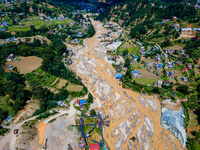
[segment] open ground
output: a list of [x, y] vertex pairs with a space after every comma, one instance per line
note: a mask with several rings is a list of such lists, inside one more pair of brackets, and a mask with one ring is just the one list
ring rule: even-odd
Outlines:
[[8, 67], [10, 65], [14, 66], [12, 67], [17, 67], [19, 71], [21, 74], [25, 74], [33, 71], [34, 70], [35, 70], [41, 66], [42, 59], [35, 56], [30, 56], [28, 57], [19, 57], [19, 60], [7, 62], [6, 63], [4, 67], [5, 71], [8, 72], [10, 71]]

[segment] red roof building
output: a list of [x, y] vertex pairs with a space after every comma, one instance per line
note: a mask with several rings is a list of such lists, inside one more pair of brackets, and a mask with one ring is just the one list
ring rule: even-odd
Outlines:
[[100, 148], [99, 143], [94, 143], [96, 144], [90, 144], [90, 150], [100, 150]]

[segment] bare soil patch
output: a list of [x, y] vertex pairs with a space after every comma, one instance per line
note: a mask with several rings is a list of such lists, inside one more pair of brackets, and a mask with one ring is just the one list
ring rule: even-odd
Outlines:
[[30, 38], [31, 39], [29, 43], [33, 43], [34, 42], [34, 38], [37, 39], [38, 39], [42, 42], [40, 43], [44, 43], [41, 41], [43, 40], [47, 41], [48, 44], [52, 42], [51, 41], [45, 37], [44, 37], [40, 35], [35, 35], [37, 36], [27, 37], [18, 38], [21, 39], [22, 43], [23, 41], [24, 43], [26, 38]]
[[20, 110], [18, 114], [16, 119], [15, 119], [13, 123], [17, 123], [22, 121], [26, 119], [30, 116], [32, 116], [32, 114], [37, 110], [35, 109], [39, 109], [39, 106], [37, 102], [35, 101], [29, 101], [31, 102], [27, 105], [26, 105], [24, 109]]
[[173, 110], [180, 111], [180, 105], [181, 107], [180, 103], [166, 102], [162, 104], [164, 105], [163, 106], [170, 110]]
[[68, 81], [63, 79], [61, 79], [59, 83], [57, 88], [60, 89], [64, 86], [65, 86]]
[[139, 69], [139, 73], [140, 72], [142, 76], [140, 77], [145, 78], [154, 78], [158, 79], [160, 77], [150, 72], [145, 69]]
[[19, 128], [19, 134], [17, 138], [16, 144], [16, 148], [21, 149], [32, 149], [36, 147], [37, 147], [38, 137], [39, 134], [38, 133], [37, 127], [38, 123], [37, 120], [31, 120], [33, 121], [26, 122], [22, 125], [23, 126]]
[[174, 45], [174, 46], [166, 48], [167, 49], [179, 50], [183, 49], [183, 47], [179, 45]]
[[66, 88], [67, 90], [72, 91], [80, 92], [83, 88], [83, 86], [79, 85], [68, 85]]
[[29, 73], [33, 71], [34, 70], [35, 70], [41, 66], [42, 59], [38, 57], [34, 56], [31, 56], [27, 57], [19, 57], [20, 61], [16, 61], [6, 62], [5, 66], [4, 67], [5, 71], [8, 72], [11, 70], [7, 67], [10, 65], [14, 66], [12, 67], [17, 67], [20, 73], [23, 74]]

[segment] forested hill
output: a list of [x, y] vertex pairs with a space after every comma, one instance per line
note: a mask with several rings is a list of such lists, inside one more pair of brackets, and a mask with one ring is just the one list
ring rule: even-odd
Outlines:
[[194, 7], [190, 6], [183, 2], [175, 2], [167, 3], [163, 1], [158, 1], [152, 2], [154, 1], [138, 0], [130, 0], [128, 1], [119, 3], [119, 4], [114, 5], [99, 15], [98, 19], [101, 21], [111, 20], [119, 23], [125, 26], [132, 25], [134, 25], [139, 22], [143, 22], [145, 24], [150, 25], [154, 22], [156, 21], [158, 22], [163, 20], [164, 19], [172, 19], [173, 16], [175, 16], [184, 21], [184, 20], [187, 21], [192, 22], [196, 21], [195, 18], [197, 18], [199, 14], [197, 12], [199, 11]]

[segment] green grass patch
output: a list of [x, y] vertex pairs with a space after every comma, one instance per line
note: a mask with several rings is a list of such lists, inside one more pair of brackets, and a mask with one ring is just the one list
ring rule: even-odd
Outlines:
[[198, 119], [197, 121], [198, 116], [196, 114], [192, 113], [190, 113], [190, 122], [189, 127], [199, 126], [198, 125]]
[[11, 130], [7, 128], [0, 128], [0, 135], [2, 136], [9, 131]]
[[141, 78], [137, 79], [134, 80], [138, 83], [142, 83], [146, 85], [149, 84], [153, 84], [151, 83], [156, 82], [160, 79], [150, 78], [147, 79]]
[[8, 111], [8, 114], [14, 116], [18, 113], [17, 112], [16, 110], [14, 111], [13, 107], [10, 105], [12, 104], [12, 100], [10, 99], [9, 101], [8, 97], [4, 96], [1, 96], [0, 99], [0, 108], [3, 110]]
[[57, 114], [58, 112], [57, 113], [54, 109], [52, 113], [48, 112], [46, 112], [37, 117], [36, 119], [40, 120], [44, 118], [48, 118], [50, 116]]
[[56, 118], [52, 119], [47, 123], [49, 123], [53, 122], [57, 119]]
[[73, 129], [74, 128], [70, 125], [68, 128], [69, 131], [72, 131]]
[[19, 25], [15, 25], [8, 27], [8, 30], [12, 31], [10, 32], [15, 31], [26, 31], [30, 30], [30, 25], [34, 25], [36, 29], [38, 29], [42, 27], [42, 26], [46, 27], [51, 25], [55, 25], [62, 24], [60, 25], [64, 24], [68, 24], [74, 21], [70, 19], [70, 20], [59, 21], [57, 20], [51, 20], [55, 23], [49, 22], [51, 21], [46, 22], [43, 20], [37, 19], [33, 19], [35, 20], [30, 20], [23, 22], [20, 23], [25, 24], [23, 26]]
[[39, 74], [33, 73], [28, 73], [26, 74], [26, 78], [28, 82], [28, 83], [32, 83], [34, 82], [38, 84], [38, 85], [45, 86], [49, 86], [55, 81], [57, 77], [55, 76], [53, 76], [40, 70], [39, 71], [40, 72]]

